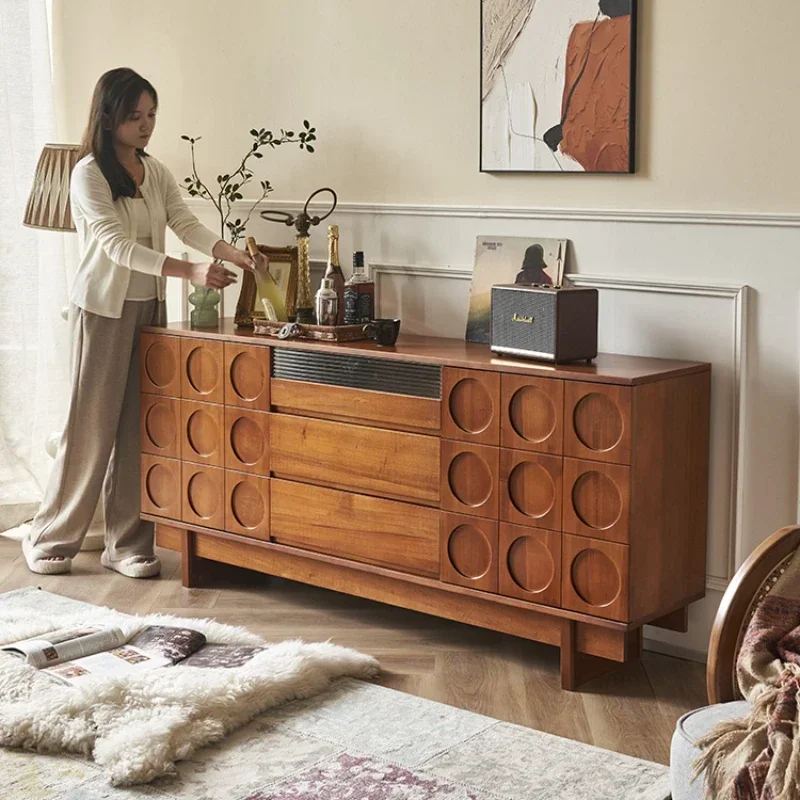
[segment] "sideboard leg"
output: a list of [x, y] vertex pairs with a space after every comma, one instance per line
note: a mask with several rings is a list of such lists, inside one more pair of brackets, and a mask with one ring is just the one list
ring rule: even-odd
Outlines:
[[688, 606], [684, 607], [662, 617], [654, 620], [649, 623], [650, 625], [664, 629], [685, 633], [688, 632]]
[[[581, 685], [593, 679], [619, 668], [623, 664], [607, 659], [578, 652], [576, 640], [577, 624], [573, 621], [565, 619], [562, 623], [561, 638], [561, 652], [560, 656], [562, 689], [569, 691], [574, 691]], [[634, 641], [630, 641], [633, 646], [628, 656], [638, 657], [639, 653]]]
[[196, 588], [202, 586], [202, 563], [205, 559], [201, 559], [196, 555], [195, 548], [195, 532], [183, 529], [181, 532], [181, 548], [182, 586], [185, 588]]

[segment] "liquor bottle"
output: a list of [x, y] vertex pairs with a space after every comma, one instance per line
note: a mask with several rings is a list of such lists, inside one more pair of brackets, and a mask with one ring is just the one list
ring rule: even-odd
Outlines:
[[339, 229], [338, 225], [330, 225], [328, 229], [328, 256], [327, 265], [324, 277], [332, 281], [332, 287], [336, 293], [338, 300], [338, 307], [337, 318], [335, 324], [339, 325], [343, 323], [344, 319], [344, 300], [345, 278], [340, 265], [339, 256]]
[[337, 324], [338, 310], [338, 297], [330, 278], [323, 277], [321, 281], [321, 285], [315, 296], [315, 309], [317, 325], [324, 326], [332, 326]]
[[344, 320], [345, 324], [367, 323], [374, 318], [374, 283], [367, 277], [364, 267], [364, 253], [356, 250], [353, 257], [353, 271], [345, 286], [344, 297], [345, 301]]

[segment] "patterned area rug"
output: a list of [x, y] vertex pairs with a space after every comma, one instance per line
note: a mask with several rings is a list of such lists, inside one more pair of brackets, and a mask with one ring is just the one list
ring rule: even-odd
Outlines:
[[132, 788], [114, 788], [97, 765], [84, 759], [0, 749], [1, 797], [5, 800], [125, 800], [152, 798], [180, 800], [664, 800], [669, 794], [668, 768], [506, 723], [360, 681], [345, 678], [323, 694], [271, 710], [217, 745], [199, 750], [190, 759], [179, 763], [179, 775]]

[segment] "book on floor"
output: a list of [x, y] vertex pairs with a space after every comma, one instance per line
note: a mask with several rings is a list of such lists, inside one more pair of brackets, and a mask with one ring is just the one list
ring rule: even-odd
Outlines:
[[58, 682], [73, 685], [98, 677], [109, 678], [162, 667], [179, 666], [214, 668], [230, 668], [240, 666], [264, 648], [237, 645], [209, 644], [203, 634], [194, 629], [154, 625], [145, 628], [128, 640], [121, 629], [114, 626], [87, 625], [61, 629], [39, 636], [0, 647], [1, 651], [20, 658]]

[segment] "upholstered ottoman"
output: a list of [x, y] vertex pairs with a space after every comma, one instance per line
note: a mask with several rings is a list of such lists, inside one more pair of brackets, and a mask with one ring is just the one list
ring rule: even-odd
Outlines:
[[748, 712], [748, 703], [743, 700], [713, 705], [691, 711], [679, 719], [672, 739], [670, 768], [671, 772], [673, 800], [703, 800], [704, 782], [702, 775], [693, 782], [693, 762], [701, 752], [694, 746], [694, 742], [707, 734], [719, 722], [744, 717]]

